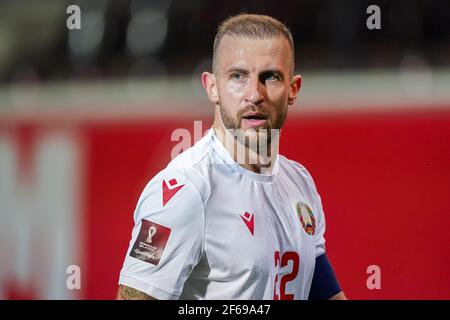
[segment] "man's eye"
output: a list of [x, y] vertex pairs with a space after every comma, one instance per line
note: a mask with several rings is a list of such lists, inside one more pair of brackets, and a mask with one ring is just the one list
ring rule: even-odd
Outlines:
[[231, 77], [234, 81], [235, 80], [240, 81], [244, 79], [244, 75], [239, 73], [235, 73], [237, 74], [232, 74]]
[[267, 82], [267, 80], [271, 81], [275, 81], [280, 80], [280, 77], [278, 75], [271, 73], [270, 74], [266, 74], [264, 78]]

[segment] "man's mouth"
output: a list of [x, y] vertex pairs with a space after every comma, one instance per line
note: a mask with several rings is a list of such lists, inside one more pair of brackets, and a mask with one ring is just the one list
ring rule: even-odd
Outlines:
[[247, 112], [242, 118], [243, 122], [249, 127], [259, 127], [267, 124], [267, 120], [268, 120], [267, 116], [261, 113], [257, 112]]

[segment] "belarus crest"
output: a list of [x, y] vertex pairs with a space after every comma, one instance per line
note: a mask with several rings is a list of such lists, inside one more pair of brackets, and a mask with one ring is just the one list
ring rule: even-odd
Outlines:
[[301, 223], [305, 231], [308, 235], [314, 235], [315, 233], [316, 224], [315, 219], [313, 213], [311, 209], [307, 204], [302, 202], [298, 202], [296, 206], [297, 212], [298, 215]]

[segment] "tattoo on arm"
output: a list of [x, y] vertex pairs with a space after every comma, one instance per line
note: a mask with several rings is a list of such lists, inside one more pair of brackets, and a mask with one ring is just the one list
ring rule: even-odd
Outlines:
[[120, 284], [117, 299], [118, 300], [156, 300], [156, 299], [136, 289], [127, 286], [121, 285]]

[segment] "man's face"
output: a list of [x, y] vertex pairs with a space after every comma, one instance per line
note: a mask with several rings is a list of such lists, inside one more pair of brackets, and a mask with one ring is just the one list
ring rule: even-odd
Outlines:
[[288, 104], [292, 103], [292, 95], [296, 96], [298, 89], [293, 84], [291, 59], [292, 52], [288, 41], [283, 37], [264, 39], [258, 39], [224, 36], [221, 41], [217, 53], [217, 64], [215, 76], [221, 117], [226, 129], [241, 129], [246, 131], [250, 129], [256, 130], [261, 129], [281, 129], [286, 118]]

